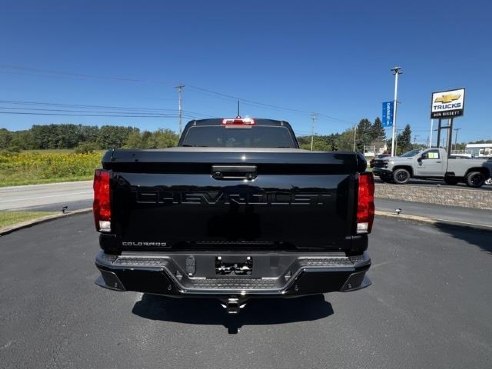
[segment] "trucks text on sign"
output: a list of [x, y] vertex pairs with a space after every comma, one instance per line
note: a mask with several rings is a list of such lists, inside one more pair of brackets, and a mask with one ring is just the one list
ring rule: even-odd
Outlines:
[[459, 89], [432, 93], [431, 110], [431, 118], [450, 118], [458, 116], [462, 116], [464, 112], [464, 104], [465, 88]]

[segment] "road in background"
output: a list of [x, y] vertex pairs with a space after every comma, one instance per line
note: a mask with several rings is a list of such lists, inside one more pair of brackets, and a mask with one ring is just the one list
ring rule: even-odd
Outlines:
[[492, 277], [491, 232], [407, 222], [402, 220], [382, 218], [376, 222], [369, 246], [373, 264], [368, 274], [374, 284], [365, 290], [349, 293], [335, 293], [291, 300], [256, 300], [249, 302], [239, 316], [227, 316], [216, 300], [179, 300], [130, 292], [124, 293], [109, 291], [96, 286], [94, 282], [98, 274], [93, 262], [98, 246], [91, 215], [85, 214], [55, 220], [0, 237], [0, 355], [2, 368], [196, 368], [319, 368], [330, 367], [353, 368], [447, 368], [489, 369], [492, 358], [492, 321], [490, 317], [492, 290], [488, 284]]
[[92, 206], [92, 200], [93, 194], [92, 185], [92, 181], [82, 181], [80, 182], [69, 182], [48, 184], [5, 187], [0, 187], [0, 210], [46, 210], [44, 211], [58, 210], [65, 206], [69, 206], [74, 210]]

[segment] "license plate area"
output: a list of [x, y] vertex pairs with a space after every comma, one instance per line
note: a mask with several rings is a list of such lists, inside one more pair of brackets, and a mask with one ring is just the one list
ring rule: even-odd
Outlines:
[[252, 257], [248, 256], [217, 256], [215, 259], [215, 267], [216, 275], [229, 275], [248, 276], [252, 274], [253, 268], [253, 261]]

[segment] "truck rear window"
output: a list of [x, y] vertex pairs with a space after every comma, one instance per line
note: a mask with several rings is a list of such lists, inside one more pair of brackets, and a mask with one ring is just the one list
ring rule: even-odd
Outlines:
[[258, 125], [252, 126], [235, 127], [219, 126], [202, 125], [198, 126], [193, 126], [189, 128], [182, 142], [182, 146], [201, 147], [239, 147], [262, 148], [297, 148], [296, 144], [289, 131], [286, 127], [278, 126], [262, 126]]

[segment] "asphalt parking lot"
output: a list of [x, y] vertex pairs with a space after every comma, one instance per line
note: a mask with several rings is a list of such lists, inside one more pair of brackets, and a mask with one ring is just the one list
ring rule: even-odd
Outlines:
[[154, 368], [224, 367], [253, 368], [341, 367], [346, 368], [489, 368], [492, 357], [492, 322], [489, 318], [492, 292], [487, 283], [492, 276], [492, 232], [439, 224], [427, 224], [377, 216], [370, 244], [373, 265], [369, 273], [374, 285], [366, 289], [351, 293], [335, 293], [293, 300], [251, 301], [237, 318], [228, 316], [215, 300], [176, 300], [134, 293], [119, 293], [102, 289], [93, 284], [98, 274], [93, 263], [98, 247], [91, 214], [80, 214], [26, 228], [0, 237], [0, 322], [0, 352], [2, 368], [133, 368], [137, 367]]

